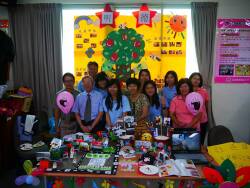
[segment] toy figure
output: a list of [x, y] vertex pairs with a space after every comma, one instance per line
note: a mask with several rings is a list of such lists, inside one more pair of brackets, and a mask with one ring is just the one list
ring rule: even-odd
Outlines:
[[104, 148], [108, 147], [109, 142], [108, 138], [105, 138], [103, 141], [103, 146]]
[[150, 165], [153, 165], [155, 161], [155, 158], [151, 152], [149, 152], [142, 154], [142, 155], [139, 160], [139, 163]]
[[84, 142], [80, 143], [79, 147], [79, 151], [90, 151], [90, 147], [88, 143]]
[[141, 139], [143, 141], [147, 141], [152, 142], [152, 135], [149, 133], [143, 133]]

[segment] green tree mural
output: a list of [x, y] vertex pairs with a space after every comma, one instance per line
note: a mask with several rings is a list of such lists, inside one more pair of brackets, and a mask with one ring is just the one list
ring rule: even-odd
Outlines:
[[145, 53], [144, 49], [145, 47], [145, 43], [143, 39], [142, 35], [138, 34], [134, 29], [125, 27], [126, 28], [121, 28], [117, 31], [113, 31], [108, 34], [106, 38], [103, 42], [102, 44], [103, 48], [103, 56], [105, 57], [105, 61], [102, 67], [103, 72], [104, 71], [110, 71], [115, 74], [116, 74], [116, 77], [122, 80], [126, 80], [129, 76], [130, 77], [133, 72], [131, 69], [131, 64], [136, 63], [139, 67], [139, 63], [141, 59], [144, 55]]

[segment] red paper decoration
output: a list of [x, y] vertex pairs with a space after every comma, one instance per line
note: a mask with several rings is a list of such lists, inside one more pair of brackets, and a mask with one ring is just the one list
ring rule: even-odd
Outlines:
[[134, 59], [138, 58], [138, 54], [136, 52], [132, 52], [132, 56]]
[[100, 28], [104, 27], [108, 25], [114, 28], [115, 28], [115, 21], [116, 17], [120, 16], [119, 15], [119, 12], [113, 11], [112, 10], [110, 5], [108, 4], [106, 4], [104, 9], [105, 10], [101, 12], [97, 12], [96, 15], [97, 16], [99, 17], [100, 21]]
[[141, 42], [139, 41], [135, 41], [134, 44], [135, 47], [140, 47], [141, 46]]
[[112, 47], [114, 43], [113, 39], [108, 39], [106, 43], [106, 44], [108, 47]]
[[218, 183], [220, 184], [224, 182], [224, 180], [220, 173], [216, 170], [211, 168], [205, 167], [204, 166], [203, 171], [204, 175], [208, 182], [212, 183], [216, 184], [214, 183]]
[[241, 187], [244, 186], [248, 183], [250, 183], [250, 166], [246, 167], [243, 167], [237, 170], [236, 175], [237, 173], [237, 178], [241, 179], [238, 181], [237, 180], [237, 184]]
[[116, 61], [118, 58], [118, 54], [115, 52], [114, 52], [111, 57], [112, 62], [113, 61]]
[[140, 8], [140, 11], [137, 11], [133, 12], [133, 15], [136, 17], [137, 21], [136, 27], [140, 27], [142, 25], [146, 25], [150, 27], [152, 27], [152, 18], [156, 15], [156, 11], [152, 11], [148, 8], [147, 4], [143, 4]]

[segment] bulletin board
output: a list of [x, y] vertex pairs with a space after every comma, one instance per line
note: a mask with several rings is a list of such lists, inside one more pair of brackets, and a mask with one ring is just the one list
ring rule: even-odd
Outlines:
[[[125, 75], [119, 77], [116, 73], [115, 69], [117, 68], [115, 64], [110, 64], [105, 56], [105, 44], [107, 44], [107, 38], [111, 32], [115, 31], [115, 34], [122, 31], [125, 28], [129, 29], [128, 32], [132, 33], [140, 40], [141, 40], [140, 44], [143, 44], [143, 49], [137, 52], [141, 58], [137, 59], [137, 62], [132, 62], [131, 65], [125, 68], [130, 70], [131, 76], [137, 77], [140, 70], [146, 68], [150, 70], [152, 79], [156, 81], [158, 85], [162, 85], [164, 76], [168, 70], [175, 70], [179, 77], [185, 77], [186, 63], [186, 40], [187, 36], [186, 27], [186, 16], [172, 15], [162, 15], [158, 13], [152, 18], [152, 27], [145, 25], [136, 28], [136, 17], [132, 15], [131, 16], [119, 15], [115, 20], [116, 27], [114, 28], [107, 26], [100, 28], [100, 21], [98, 17], [94, 15], [86, 16], [76, 16], [74, 22], [74, 67], [76, 79], [76, 83], [80, 80], [86, 71], [87, 63], [90, 61], [96, 61], [100, 67], [99, 70], [105, 71], [109, 76], [121, 78]], [[136, 53], [134, 57], [138, 57]], [[123, 74], [123, 72], [119, 72], [119, 74]]]
[[216, 53], [215, 78], [215, 83], [219, 83], [240, 84], [245, 83], [250, 84], [250, 19], [217, 19], [217, 28]]

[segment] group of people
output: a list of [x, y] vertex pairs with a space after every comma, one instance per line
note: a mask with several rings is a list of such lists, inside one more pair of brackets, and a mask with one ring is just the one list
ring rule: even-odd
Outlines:
[[[101, 130], [108, 130], [115, 125], [116, 121], [123, 116], [130, 115], [134, 116], [136, 122], [145, 121], [153, 122], [156, 116], [171, 117], [174, 128], [194, 128], [201, 131], [201, 141], [204, 142], [208, 119], [207, 116], [207, 109], [209, 98], [207, 91], [203, 87], [203, 80], [201, 74], [197, 72], [193, 73], [189, 78], [183, 78], [179, 80], [175, 71], [168, 71], [165, 76], [164, 80], [165, 84], [161, 90], [157, 91], [156, 83], [152, 80], [148, 69], [144, 69], [140, 71], [138, 79], [129, 77], [126, 81], [126, 88], [122, 88], [120, 81], [117, 79], [111, 79], [103, 72], [98, 72], [98, 64], [95, 62], [88, 62], [88, 73], [78, 84], [77, 91], [74, 87], [75, 81], [73, 74], [67, 73], [63, 75], [63, 79], [64, 89], [58, 92], [67, 91], [71, 93], [75, 99], [74, 105], [70, 114], [64, 114], [56, 105], [55, 118], [57, 133], [61, 136], [74, 133], [78, 131], [85, 132], [95, 132]], [[204, 103], [199, 113], [195, 115], [188, 111], [185, 102], [185, 97], [193, 91], [197, 92], [203, 97]]]

